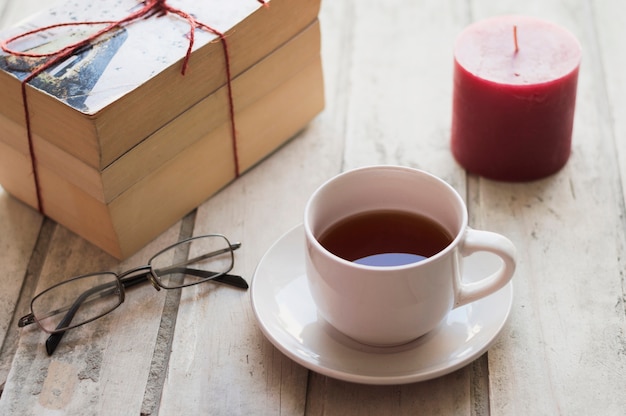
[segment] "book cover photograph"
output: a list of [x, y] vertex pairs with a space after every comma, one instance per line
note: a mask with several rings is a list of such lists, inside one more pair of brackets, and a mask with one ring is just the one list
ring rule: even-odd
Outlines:
[[[94, 114], [172, 65], [182, 61], [190, 44], [190, 24], [179, 16], [169, 14], [138, 20], [101, 35], [71, 56], [36, 77], [29, 84], [63, 101], [75, 109], [87, 114]], [[73, 2], [71, 7], [67, 4], [57, 6], [0, 35], [4, 39], [61, 22], [94, 22], [118, 20], [138, 9], [143, 4], [133, 0], [108, 0], [88, 3]], [[263, 6], [256, 1], [239, 1], [235, 2], [213, 1], [196, 2], [187, 0], [180, 0], [171, 4], [177, 8], [190, 11], [195, 19], [223, 33], [235, 26], [249, 15]], [[13, 50], [35, 53], [51, 53], [89, 37], [106, 26], [106, 24], [82, 25], [76, 26], [64, 26], [40, 32], [16, 40], [9, 45]], [[0, 68], [21, 80], [48, 58], [33, 58], [14, 56], [2, 51], [0, 55]], [[193, 47], [194, 51], [215, 40], [219, 41], [219, 35], [195, 28]]]

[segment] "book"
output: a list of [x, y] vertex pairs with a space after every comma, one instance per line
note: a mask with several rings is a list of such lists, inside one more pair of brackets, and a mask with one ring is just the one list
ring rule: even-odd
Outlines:
[[[71, 154], [38, 136], [33, 137], [38, 167], [54, 172], [65, 180], [77, 186], [97, 200], [108, 203], [129, 187], [211, 131], [229, 121], [230, 116], [227, 104], [227, 86], [222, 86], [212, 94], [197, 103], [143, 140], [102, 170], [93, 167]], [[316, 20], [272, 53], [232, 80], [236, 126], [239, 112], [265, 95], [320, 55], [320, 23]], [[28, 178], [29, 152], [28, 145], [23, 139], [27, 134], [24, 127], [0, 114], [0, 130], [5, 132], [5, 143], [13, 147], [10, 161], [23, 160], [20, 174], [15, 173], [15, 166], [3, 173], [3, 169], [0, 165], [0, 182], [12, 189], [18, 188], [20, 192], [25, 193], [25, 188], [31, 188], [31, 195], [19, 199], [30, 201], [37, 198], [32, 179]], [[7, 185], [9, 176], [22, 183], [18, 185]]]
[[[222, 43], [217, 35], [196, 29], [194, 49], [185, 76], [180, 73], [188, 44], [189, 23], [172, 13], [138, 20], [103, 36], [65, 61], [37, 77], [26, 87], [32, 135], [51, 143], [94, 168], [103, 169], [159, 128], [227, 83], [226, 72], [226, 58]], [[224, 33], [228, 48], [228, 61], [232, 77], [236, 77], [298, 33], [317, 18], [321, 0], [270, 0], [268, 8], [253, 0], [213, 0], [209, 1], [177, 0], [172, 5], [191, 14], [198, 20]], [[6, 39], [29, 30], [59, 22], [121, 19], [142, 4], [134, 0], [103, 0], [89, 3], [66, 2], [60, 4], [0, 34], [0, 39]], [[25, 126], [24, 107], [21, 92], [21, 81], [32, 66], [34, 58], [21, 58], [1, 52], [0, 57], [0, 114], [18, 124]], [[80, 27], [72, 29], [61, 28], [16, 41], [11, 47], [32, 51], [50, 51], [76, 39], [84, 38], [101, 27]], [[8, 139], [0, 132], [0, 141], [7, 143]]]
[[[268, 9], [253, 0], [212, 0], [198, 4], [190, 0], [177, 0], [176, 7], [194, 10], [195, 18], [225, 33], [229, 52], [224, 54], [224, 43], [218, 35], [198, 32], [186, 75], [180, 75], [189, 28], [174, 15], [154, 16], [109, 31], [31, 80], [26, 87], [27, 113], [22, 96], [22, 81], [39, 58], [24, 58], [0, 52], [0, 184], [10, 193], [119, 259], [128, 257], [191, 210], [280, 147], [308, 124], [324, 107], [323, 79], [320, 55], [319, 0], [272, 0]], [[0, 39], [60, 21], [81, 21], [118, 18], [145, 3], [134, 0], [104, 0], [88, 5], [68, 1], [0, 35]], [[97, 28], [81, 26], [56, 30], [10, 44], [21, 50], [55, 50], [73, 39], [85, 39]], [[26, 113], [31, 122], [30, 139], [26, 125]]]

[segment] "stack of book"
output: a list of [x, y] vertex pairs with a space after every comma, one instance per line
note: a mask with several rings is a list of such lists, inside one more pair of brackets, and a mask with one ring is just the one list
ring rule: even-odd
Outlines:
[[[156, 13], [106, 32], [28, 81], [22, 95], [22, 82], [37, 65], [51, 58], [33, 58], [0, 51], [0, 184], [11, 194], [118, 258], [128, 257], [244, 171], [253, 166], [306, 126], [324, 107], [318, 14], [321, 0], [271, 0], [264, 6], [256, 0], [216, 0], [205, 2], [178, 0], [174, 6], [223, 34], [227, 50], [221, 36], [196, 28], [193, 49], [183, 76], [182, 69], [191, 32], [190, 22], [173, 13]], [[0, 35], [0, 41], [56, 23], [119, 20], [143, 5], [135, 0], [104, 0], [83, 5], [72, 1], [39, 14]], [[8, 46], [15, 50], [41, 53], [58, 50], [81, 39], [90, 38], [104, 25], [80, 25], [45, 30], [13, 41]]]

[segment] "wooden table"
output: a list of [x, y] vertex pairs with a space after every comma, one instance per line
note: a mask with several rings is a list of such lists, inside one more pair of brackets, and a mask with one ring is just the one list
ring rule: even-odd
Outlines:
[[[622, 415], [626, 413], [626, 213], [623, 188], [626, 181], [626, 51], [623, 27], [626, 5], [622, 0], [486, 0], [437, 2], [425, 0], [325, 0], [321, 12], [327, 105], [325, 111], [287, 145], [180, 221], [138, 253], [121, 263], [0, 190], [0, 342], [0, 383], [4, 382], [0, 405], [0, 414], [206, 415], [363, 415], [367, 414], [518, 415]], [[370, 164], [399, 164], [428, 170], [452, 184], [468, 202], [471, 226], [505, 234], [516, 244], [519, 254], [510, 319], [491, 348], [472, 363], [440, 378], [412, 384], [377, 386], [340, 381], [306, 369], [279, 352], [262, 334], [252, 309], [249, 292], [211, 289], [208, 284], [181, 291], [156, 292], [149, 284], [131, 291], [125, 304], [105, 318], [70, 332], [52, 357], [47, 357], [43, 344], [46, 335], [36, 328], [17, 329], [16, 320], [27, 312], [30, 299], [50, 281], [101, 269], [121, 270], [144, 263], [151, 254], [185, 236], [218, 231], [244, 244], [236, 254], [235, 271], [250, 281], [258, 263], [271, 244], [300, 222], [308, 195], [327, 178], [347, 169]], [[538, 16], [565, 26], [577, 36], [583, 48], [572, 155], [564, 169], [549, 178], [529, 183], [500, 183], [469, 175], [453, 160], [449, 147], [452, 83], [452, 45], [457, 34], [469, 23], [495, 14], [520, 13]], [[0, 26], [7, 26], [49, 4], [43, 0], [0, 0]]]

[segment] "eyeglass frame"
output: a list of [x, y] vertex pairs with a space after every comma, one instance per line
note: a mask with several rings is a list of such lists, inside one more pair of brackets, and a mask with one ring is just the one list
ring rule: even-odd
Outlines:
[[[46, 350], [49, 356], [53, 354], [65, 333], [69, 330], [97, 320], [117, 309], [125, 300], [126, 295], [125, 289], [148, 280], [157, 291], [164, 289], [168, 290], [179, 289], [211, 281], [222, 283], [246, 290], [250, 287], [242, 276], [229, 274], [234, 266], [234, 251], [242, 247], [240, 242], [231, 243], [223, 234], [206, 234], [181, 240], [161, 250], [152, 256], [146, 265], [139, 266], [120, 273], [110, 271], [94, 272], [75, 276], [57, 283], [45, 289], [34, 296], [30, 303], [30, 313], [18, 319], [18, 327], [24, 327], [31, 324], [36, 323], [39, 328], [50, 335], [46, 341]], [[114, 276], [115, 280], [104, 285], [115, 284], [112, 289], [119, 291], [119, 302], [107, 311], [73, 326], [61, 327], [66, 318], [71, 322], [77, 309], [82, 303], [85, 295], [98, 288], [98, 285], [88, 290], [76, 299], [57, 327], [61, 329], [51, 331], [45, 328], [37, 319], [33, 312], [33, 303], [42, 295], [70, 282], [92, 276], [109, 274]], [[213, 272], [196, 269], [185, 269], [186, 273], [191, 270], [196, 272], [205, 279], [173, 287], [168, 287], [162, 284], [156, 276], [153, 268], [152, 261], [165, 252], [188, 242], [209, 237], [219, 237], [224, 239], [229, 247], [215, 251], [171, 265], [168, 269], [182, 266], [186, 264], [229, 252], [231, 256], [231, 263], [229, 268], [222, 272]]]

